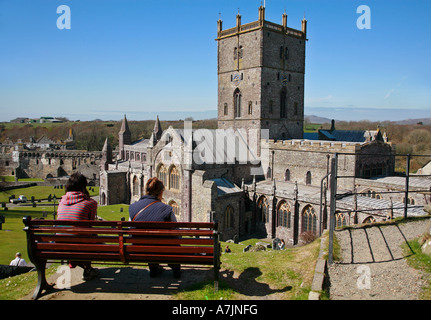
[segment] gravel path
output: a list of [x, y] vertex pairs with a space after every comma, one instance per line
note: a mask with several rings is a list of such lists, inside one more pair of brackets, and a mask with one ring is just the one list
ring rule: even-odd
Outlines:
[[426, 282], [420, 272], [408, 266], [405, 258], [410, 253], [403, 253], [401, 246], [406, 240], [410, 240], [422, 235], [430, 230], [430, 219], [397, 225], [379, 226], [368, 228], [363, 228], [335, 231], [335, 235], [339, 242], [341, 249], [341, 261], [328, 266], [331, 300], [368, 300], [372, 299], [381, 300], [418, 300], [420, 291]]

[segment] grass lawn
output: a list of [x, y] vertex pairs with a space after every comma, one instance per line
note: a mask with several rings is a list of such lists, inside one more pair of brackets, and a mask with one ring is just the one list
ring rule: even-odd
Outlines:
[[304, 132], [315, 132], [323, 126], [320, 124], [306, 124], [304, 127]]
[[[18, 181], [23, 182], [39, 182], [44, 181], [44, 179], [34, 178], [19, 178]], [[15, 176], [0, 176], [0, 180], [3, 179], [4, 179], [5, 182], [15, 182]]]
[[9, 264], [14, 258], [15, 253], [18, 251], [22, 253], [22, 258], [29, 262], [27, 251], [26, 236], [23, 230], [24, 226], [22, 219], [25, 216], [31, 216], [35, 218], [42, 218], [44, 210], [49, 213], [53, 212], [53, 206], [42, 206], [34, 208], [30, 206], [26, 207], [21, 207], [10, 208], [8, 211], [0, 211], [0, 214], [5, 216], [5, 222], [2, 226], [2, 230], [0, 230], [0, 264]]
[[[421, 271], [425, 275], [423, 279], [426, 279], [426, 283], [422, 290], [421, 294], [420, 299], [425, 300], [431, 300], [431, 257], [425, 254], [421, 250], [421, 245], [418, 239], [415, 239], [403, 244], [403, 248], [404, 252], [407, 257], [407, 261], [410, 266], [416, 269]], [[415, 253], [411, 254], [412, 250]]]
[[258, 299], [264, 296], [272, 296], [276, 299], [289, 300], [307, 300], [313, 279], [315, 266], [320, 248], [320, 239], [307, 245], [279, 251], [268, 249], [256, 252], [243, 252], [243, 248], [250, 244], [253, 245], [260, 241], [259, 239], [250, 239], [239, 244], [221, 242], [223, 252], [226, 245], [230, 247], [232, 253], [223, 253], [221, 260], [223, 269], [220, 276], [220, 291], [214, 294], [212, 283], [199, 284], [177, 295], [176, 298], [188, 300], [224, 299], [231, 300]]
[[[125, 218], [125, 222], [129, 220], [129, 216], [128, 209], [129, 205], [123, 204], [116, 204], [118, 205], [100, 206], [98, 208], [98, 216], [104, 219], [104, 220], [115, 221], [119, 221], [122, 219], [120, 218]], [[123, 210], [121, 213], [121, 209]]]

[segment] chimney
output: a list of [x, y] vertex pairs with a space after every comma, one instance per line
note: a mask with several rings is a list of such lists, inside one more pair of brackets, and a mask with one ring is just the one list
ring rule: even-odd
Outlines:
[[335, 121], [333, 118], [331, 121], [331, 125], [330, 132], [332, 133], [335, 129]]

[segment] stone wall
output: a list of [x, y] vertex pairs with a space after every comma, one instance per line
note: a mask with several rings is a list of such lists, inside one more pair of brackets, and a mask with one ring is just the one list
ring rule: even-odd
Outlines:
[[129, 194], [127, 176], [127, 172], [117, 171], [102, 171], [100, 175], [100, 187], [99, 191], [100, 197], [100, 205], [107, 205], [124, 203], [128, 203], [129, 199]]

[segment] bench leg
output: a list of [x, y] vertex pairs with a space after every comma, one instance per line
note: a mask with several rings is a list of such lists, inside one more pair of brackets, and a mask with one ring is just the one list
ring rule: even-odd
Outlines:
[[38, 282], [35, 290], [33, 294], [32, 299], [35, 300], [39, 298], [42, 294], [42, 291], [45, 290], [47, 291], [53, 288], [54, 284], [48, 284], [46, 280], [45, 270], [46, 266], [46, 262], [42, 262], [44, 263], [37, 263], [36, 267], [38, 274]]

